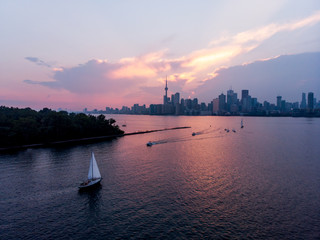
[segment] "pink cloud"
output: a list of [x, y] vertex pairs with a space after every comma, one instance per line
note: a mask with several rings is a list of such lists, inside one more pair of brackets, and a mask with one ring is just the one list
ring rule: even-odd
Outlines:
[[[309, 17], [289, 23], [281, 24], [270, 24], [256, 29], [252, 29], [238, 33], [233, 36], [224, 36], [223, 38], [213, 41], [205, 48], [197, 50], [183, 56], [176, 58], [169, 58], [166, 50], [148, 53], [144, 55], [135, 57], [121, 59], [115, 62], [110, 62], [106, 60], [92, 60], [74, 67], [53, 67], [44, 61], [35, 57], [28, 57], [27, 60], [41, 66], [51, 67], [52, 81], [43, 81], [25, 80], [24, 83], [40, 85], [58, 91], [62, 90], [79, 97], [79, 101], [88, 102], [88, 99], [95, 98], [95, 101], [100, 103], [107, 102], [123, 104], [137, 102], [142, 102], [146, 96], [150, 99], [157, 100], [161, 103], [165, 76], [167, 75], [170, 87], [169, 89], [174, 92], [179, 91], [188, 94], [209, 79], [217, 77], [222, 71], [212, 71], [230, 64], [233, 59], [251, 51], [259, 46], [265, 41], [280, 32], [291, 31], [320, 22], [320, 13], [318, 12]], [[153, 95], [147, 91], [154, 91]], [[160, 94], [155, 97], [156, 91]]]

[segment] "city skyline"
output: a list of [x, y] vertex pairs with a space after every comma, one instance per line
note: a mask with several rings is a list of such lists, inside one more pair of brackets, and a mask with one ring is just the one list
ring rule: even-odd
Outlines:
[[3, 36], [0, 46], [1, 53], [0, 62], [0, 105], [41, 109], [45, 107], [81, 110], [85, 107], [92, 108], [103, 108], [106, 104], [118, 107], [135, 103], [156, 103], [166, 77], [169, 84], [184, 96], [207, 102], [214, 96], [230, 87], [238, 90], [251, 89], [258, 98], [271, 101], [274, 95], [281, 95], [289, 101], [296, 99], [301, 92], [313, 91], [315, 96], [319, 95], [320, 30], [320, 2], [315, 0], [295, 1], [282, 0], [278, 1], [200, 1], [139, 1], [103, 2], [65, 1], [46, 2], [35, 0], [24, 2], [14, 0], [0, 2], [0, 30]]
[[318, 101], [315, 97], [313, 92], [309, 92], [306, 99], [306, 93], [302, 92], [300, 101], [290, 102], [278, 95], [276, 99], [275, 103], [264, 100], [260, 102], [257, 97], [251, 96], [248, 89], [241, 89], [241, 97], [231, 88], [228, 90], [226, 95], [222, 93], [216, 97], [209, 103], [199, 102], [198, 98], [180, 98], [180, 93], [177, 92], [168, 97], [168, 87], [167, 76], [166, 78], [162, 104], [149, 104], [149, 108], [146, 104], [140, 105], [137, 103], [130, 107], [123, 105], [121, 109], [108, 106], [103, 110], [94, 109], [94, 110], [83, 109], [83, 112], [88, 113], [96, 113], [135, 114], [160, 115], [206, 115], [235, 116], [239, 115], [260, 116], [309, 116], [320, 116], [320, 100]]

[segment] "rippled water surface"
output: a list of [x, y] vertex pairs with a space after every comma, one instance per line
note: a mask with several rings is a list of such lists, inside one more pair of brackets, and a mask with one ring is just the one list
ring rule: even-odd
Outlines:
[[[240, 129], [240, 117], [201, 117], [139, 116], [112, 115], [120, 125], [125, 124], [124, 130], [128, 132], [190, 125], [191, 129], [175, 130], [128, 136], [105, 142], [75, 146], [24, 150], [14, 153], [0, 154], [0, 239], [122, 239], [133, 238], [182, 239], [320, 239], [320, 119], [292, 118], [244, 118], [244, 128]], [[77, 186], [87, 175], [91, 151], [94, 152], [103, 178], [101, 187], [89, 192], [78, 192]], [[145, 146], [148, 141], [156, 141], [160, 143], [149, 147]], [[198, 132], [197, 136], [191, 136], [192, 132]], [[225, 128], [230, 128], [230, 133], [225, 132]]]

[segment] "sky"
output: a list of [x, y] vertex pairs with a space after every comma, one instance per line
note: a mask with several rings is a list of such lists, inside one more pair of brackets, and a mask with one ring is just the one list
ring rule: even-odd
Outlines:
[[196, 98], [207, 103], [231, 88], [240, 95], [242, 89], [248, 89], [251, 95], [262, 101], [275, 102], [276, 96], [281, 94], [287, 101], [300, 101], [302, 92], [314, 91], [315, 97], [320, 98], [320, 73], [316, 64], [320, 58], [320, 0], [243, 0], [239, 1], [233, 0], [214, 1], [204, 0], [142, 0], [92, 1], [84, 0], [54, 1], [32, 0], [28, 1], [8, 0], [0, 0], [0, 105], [40, 109], [44, 107], [76, 110], [111, 107], [131, 106], [136, 103], [149, 105], [162, 103], [163, 99], [165, 79], [168, 79], [169, 95], [179, 91], [184, 98]]

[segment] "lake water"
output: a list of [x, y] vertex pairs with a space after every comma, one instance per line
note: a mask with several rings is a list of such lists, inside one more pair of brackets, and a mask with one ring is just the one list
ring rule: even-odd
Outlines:
[[[320, 119], [294, 118], [244, 118], [244, 128], [240, 129], [241, 117], [195, 117], [107, 115], [116, 119], [119, 125], [127, 124], [123, 129], [127, 132], [191, 125], [191, 129], [175, 130], [128, 136], [105, 142], [65, 147], [30, 149], [8, 154], [0, 153], [0, 239], [135, 239], [144, 238], [167, 239], [320, 239]], [[78, 184], [86, 178], [92, 150], [95, 154], [103, 179], [99, 188], [88, 192], [78, 192]], [[162, 143], [149, 147], [145, 146], [149, 140]], [[192, 137], [192, 132], [201, 132], [197, 135]], [[230, 133], [225, 132], [225, 128], [230, 128]]]

